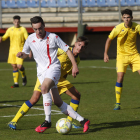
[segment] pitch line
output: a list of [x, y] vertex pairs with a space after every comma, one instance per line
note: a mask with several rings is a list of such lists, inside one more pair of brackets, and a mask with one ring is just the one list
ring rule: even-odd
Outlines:
[[[51, 115], [53, 115], [64, 114], [60, 111], [56, 110], [51, 110]], [[35, 116], [46, 115], [44, 113], [42, 114], [28, 114], [23, 116]], [[8, 104], [1, 104], [4, 106], [9, 106], [16, 107], [20, 107], [22, 106]], [[43, 108], [33, 107], [31, 109], [39, 110], [43, 110], [44, 112], [44, 109]], [[8, 115], [6, 116], [0, 116], [1, 117], [14, 117], [16, 115]], [[53, 112], [53, 113], [52, 114], [52, 112]]]
[[[77, 68], [95, 68], [93, 69], [97, 68], [98, 70], [98, 68], [103, 69], [116, 69], [116, 67], [112, 67], [98, 66], [81, 66]], [[11, 71], [13, 69], [0, 69], [0, 71]], [[36, 68], [26, 68], [26, 70], [36, 70]], [[131, 70], [131, 68], [127, 68], [127, 70]]]

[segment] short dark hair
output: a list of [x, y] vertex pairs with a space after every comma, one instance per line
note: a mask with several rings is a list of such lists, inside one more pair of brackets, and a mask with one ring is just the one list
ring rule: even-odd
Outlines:
[[84, 36], [79, 36], [81, 37], [78, 37], [76, 42], [84, 42], [85, 44], [85, 46], [87, 46], [89, 42], [88, 38]]
[[20, 16], [16, 15], [13, 17], [13, 20], [17, 19], [20, 20]]
[[31, 23], [31, 25], [36, 23], [40, 23], [40, 22], [44, 25], [45, 25], [43, 20], [40, 16], [36, 16], [30, 19]]
[[132, 18], [132, 10], [128, 9], [123, 10], [121, 12], [122, 16], [125, 14], [127, 14], [131, 16]]

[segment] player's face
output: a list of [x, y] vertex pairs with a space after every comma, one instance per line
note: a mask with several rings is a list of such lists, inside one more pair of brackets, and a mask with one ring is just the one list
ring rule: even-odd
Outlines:
[[134, 18], [127, 14], [124, 14], [122, 17], [123, 22], [124, 20], [125, 26], [131, 26], [132, 20]]
[[74, 53], [80, 54], [78, 53], [80, 53], [86, 48], [85, 45], [86, 44], [82, 41], [83, 42], [75, 42], [74, 51], [73, 49]]
[[13, 23], [16, 28], [18, 28], [20, 25], [20, 20], [16, 19], [14, 19]]
[[43, 24], [40, 22], [38, 23], [32, 24], [32, 27], [38, 38], [44, 38], [45, 34], [45, 29], [43, 28], [45, 28]]

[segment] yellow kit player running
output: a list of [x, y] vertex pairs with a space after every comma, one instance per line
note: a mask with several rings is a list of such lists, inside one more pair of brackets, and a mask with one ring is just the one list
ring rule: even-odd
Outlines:
[[24, 27], [20, 26], [20, 16], [14, 16], [13, 18], [13, 22], [14, 26], [7, 29], [6, 33], [1, 37], [0, 38], [0, 44], [3, 40], [4, 41], [8, 38], [10, 38], [10, 45], [9, 52], [8, 63], [10, 63], [12, 65], [13, 69], [13, 75], [14, 85], [10, 87], [12, 88], [19, 87], [18, 80], [19, 75], [18, 68], [22, 76], [23, 83], [22, 83], [24, 87], [26, 85], [27, 81], [25, 73], [25, 70], [23, 66], [23, 59], [21, 58], [16, 57], [17, 53], [21, 51], [22, 51], [24, 43], [28, 36], [27, 30]]
[[104, 62], [108, 62], [109, 60], [108, 51], [112, 40], [116, 37], [117, 37], [117, 60], [116, 64], [117, 76], [117, 80], [115, 88], [116, 98], [116, 104], [114, 110], [120, 110], [120, 101], [122, 90], [122, 86], [124, 75], [126, 72], [127, 67], [129, 64], [133, 72], [138, 71], [139, 75], [140, 73], [140, 56], [137, 49], [136, 42], [137, 34], [139, 33], [140, 35], [140, 25], [134, 22], [132, 22], [133, 16], [132, 17], [132, 12], [130, 9], [126, 9], [121, 12], [122, 16], [122, 20], [125, 22], [120, 24], [115, 27], [114, 28], [110, 34], [106, 42], [105, 47], [104, 58]]
[[[60, 61], [61, 65], [61, 76], [57, 85], [59, 93], [60, 94], [65, 93], [71, 97], [72, 98], [70, 104], [71, 107], [76, 111], [77, 111], [79, 105], [80, 97], [81, 96], [77, 89], [67, 80], [66, 81], [67, 75], [70, 75], [72, 71], [72, 64], [69, 58], [66, 53], [62, 50], [58, 48], [57, 56]], [[26, 114], [30, 108], [37, 103], [40, 98], [41, 94], [41, 85], [38, 79], [37, 77], [37, 79], [33, 94], [30, 100], [29, 100], [24, 103], [23, 104], [19, 110], [16, 115], [8, 125], [10, 128], [15, 130], [16, 128], [16, 124], [21, 117], [24, 116], [25, 112]], [[80, 58], [78, 54], [83, 51], [88, 44], [89, 41], [86, 37], [82, 36], [80, 37], [79, 37], [75, 43], [74, 48], [70, 47], [70, 48], [73, 53], [73, 54], [75, 57], [77, 64], [79, 64], [80, 60]], [[80, 127], [76, 126], [73, 122], [73, 128], [78, 128]], [[49, 127], [45, 126], [42, 126], [43, 128], [45, 127], [44, 131], [41, 132], [43, 132]], [[72, 118], [68, 116], [68, 119], [72, 121]]]

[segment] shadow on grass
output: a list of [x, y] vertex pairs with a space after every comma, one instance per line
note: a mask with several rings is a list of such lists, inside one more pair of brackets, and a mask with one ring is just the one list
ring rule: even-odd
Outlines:
[[[104, 123], [96, 124], [92, 124], [91, 123], [90, 128], [88, 132], [93, 132], [100, 131], [104, 129], [119, 128], [128, 127], [132, 126], [136, 126], [140, 125], [140, 121], [124, 121], [122, 122], [118, 122]], [[97, 127], [99, 128], [94, 128], [92, 129], [91, 127]]]
[[100, 83], [104, 83], [108, 81], [102, 81], [100, 82], [72, 82], [72, 84], [87, 84]]

